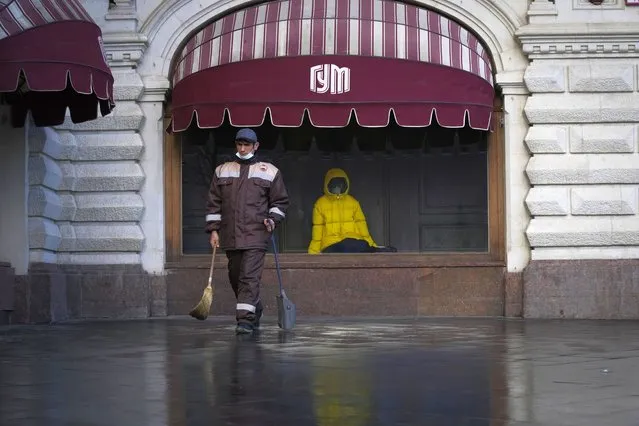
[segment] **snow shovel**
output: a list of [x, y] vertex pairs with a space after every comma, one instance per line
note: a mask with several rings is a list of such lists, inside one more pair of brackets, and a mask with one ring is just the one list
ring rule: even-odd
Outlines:
[[276, 243], [274, 233], [271, 237], [272, 242], [277, 274], [279, 283], [279, 295], [276, 296], [276, 300], [278, 309], [278, 325], [281, 329], [290, 330], [294, 328], [296, 320], [296, 308], [294, 303], [289, 299], [287, 297], [283, 288]]

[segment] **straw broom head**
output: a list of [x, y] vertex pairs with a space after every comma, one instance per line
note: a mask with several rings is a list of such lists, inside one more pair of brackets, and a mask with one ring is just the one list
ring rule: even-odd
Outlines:
[[212, 278], [213, 274], [215, 257], [216, 253], [216, 248], [214, 245], [208, 281], [208, 283], [204, 290], [202, 297], [200, 301], [189, 313], [189, 315], [199, 320], [204, 320], [208, 317], [210, 310], [214, 293], [214, 289], [212, 285]]
[[210, 283], [204, 290], [202, 297], [200, 301], [188, 314], [199, 320], [205, 320], [208, 316], [211, 307], [213, 295], [214, 293], [213, 288]]

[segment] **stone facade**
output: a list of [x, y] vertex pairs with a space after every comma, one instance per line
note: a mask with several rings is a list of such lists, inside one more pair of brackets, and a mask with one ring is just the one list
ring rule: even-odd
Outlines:
[[[568, 2], [532, 2], [530, 24], [518, 30], [523, 49], [532, 62], [523, 76], [531, 95], [526, 104], [525, 111], [530, 128], [524, 140], [531, 156], [525, 171], [531, 186], [525, 201], [531, 217], [526, 233], [531, 247], [531, 261], [524, 274], [524, 315], [530, 317], [573, 318], [635, 318], [639, 316], [637, 300], [639, 267], [636, 262], [623, 260], [637, 258], [639, 254], [639, 221], [637, 217], [639, 188], [639, 155], [637, 151], [637, 137], [639, 130], [639, 51], [637, 13], [620, 0], [609, 0], [598, 6], [582, 0]], [[593, 22], [586, 24], [584, 19], [589, 13]]]
[[[628, 259], [639, 258], [639, 91], [639, 8], [626, 7], [623, 0], [607, 0], [597, 7], [586, 0], [479, 0], [460, 7], [454, 0], [422, 0], [424, 5], [438, 9], [471, 29], [486, 43], [494, 60], [497, 86], [503, 96], [505, 147], [505, 220], [507, 264], [501, 287], [503, 300], [486, 311], [512, 316], [625, 318], [638, 317], [639, 267]], [[91, 282], [99, 282], [100, 291], [125, 293], [123, 277], [137, 276], [132, 281], [137, 295], [129, 316], [163, 315], [181, 300], [166, 303], [179, 270], [167, 269], [165, 259], [163, 155], [164, 108], [173, 58], [188, 35], [209, 21], [250, 2], [207, 0], [116, 0], [117, 5], [109, 10], [106, 1], [92, 0], [85, 5], [102, 29], [106, 52], [115, 77], [116, 110], [109, 116], [78, 126], [68, 122], [55, 129], [28, 129], [28, 249], [31, 268], [18, 282], [36, 284], [45, 270], [63, 275], [66, 313], [50, 307], [40, 319], [101, 317], [107, 314], [91, 305]], [[78, 294], [88, 295], [85, 302], [78, 302]], [[577, 298], [582, 290], [593, 296]], [[15, 294], [34, 294], [23, 288]], [[85, 270], [88, 278], [77, 281]], [[570, 277], [582, 277], [588, 284]]]

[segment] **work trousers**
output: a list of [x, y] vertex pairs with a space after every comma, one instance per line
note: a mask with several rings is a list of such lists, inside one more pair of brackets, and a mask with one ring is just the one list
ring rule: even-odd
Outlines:
[[264, 262], [265, 253], [265, 249], [247, 249], [243, 250], [227, 250], [226, 254], [228, 261], [228, 270], [230, 283], [235, 294], [237, 303], [236, 308], [236, 317], [238, 324], [245, 323], [256, 326], [262, 313], [263, 307], [260, 298], [260, 284]]

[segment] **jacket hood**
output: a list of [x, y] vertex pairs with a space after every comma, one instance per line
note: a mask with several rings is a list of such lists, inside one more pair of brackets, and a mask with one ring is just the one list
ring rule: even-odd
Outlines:
[[324, 181], [324, 194], [328, 196], [337, 196], [329, 191], [329, 184], [332, 179], [337, 178], [343, 178], [346, 182], [346, 188], [341, 195], [347, 195], [350, 190], [350, 181], [348, 176], [344, 170], [339, 168], [333, 168], [328, 170], [325, 176]]

